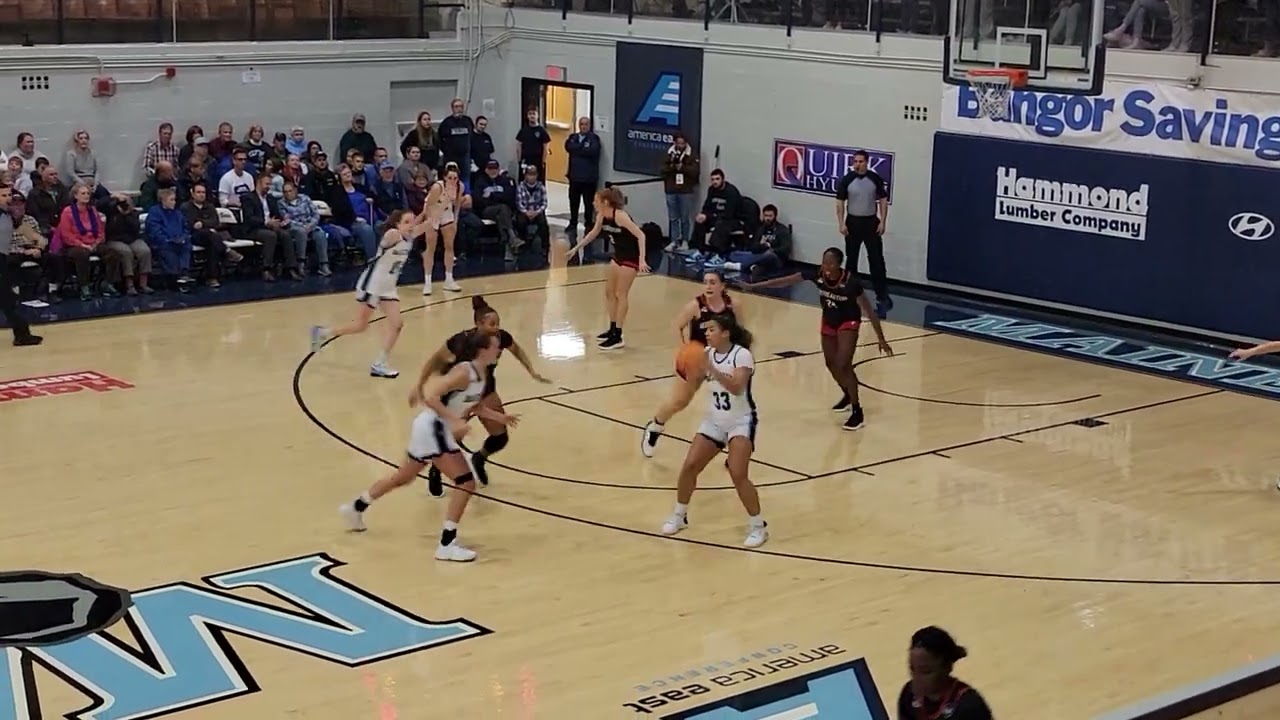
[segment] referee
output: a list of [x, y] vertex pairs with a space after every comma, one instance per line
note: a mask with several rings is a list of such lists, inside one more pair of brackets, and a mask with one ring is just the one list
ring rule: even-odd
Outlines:
[[836, 213], [839, 230], [845, 239], [847, 264], [846, 268], [853, 273], [857, 272], [862, 245], [866, 244], [871, 283], [877, 299], [876, 314], [883, 319], [892, 307], [892, 301], [888, 294], [882, 235], [886, 229], [888, 214], [888, 188], [882, 177], [868, 167], [868, 154], [860, 149], [853, 154], [853, 168], [839, 180], [836, 190]]
[[0, 311], [4, 316], [13, 333], [13, 345], [18, 346], [40, 345], [42, 338], [31, 333], [29, 325], [18, 312], [19, 298], [14, 286], [17, 279], [13, 272], [22, 264], [21, 256], [16, 256], [11, 260], [9, 253], [13, 245], [14, 223], [9, 207], [12, 190], [8, 184], [0, 183]]

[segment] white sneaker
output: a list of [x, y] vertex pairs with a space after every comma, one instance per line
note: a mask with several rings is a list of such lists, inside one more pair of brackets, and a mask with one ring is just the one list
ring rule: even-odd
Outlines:
[[447, 278], [443, 284], [443, 289], [450, 292], [461, 292], [462, 289], [458, 283], [452, 278]]
[[674, 535], [687, 528], [687, 516], [673, 514], [665, 521], [661, 529], [662, 534], [670, 536]]
[[757, 528], [751, 528], [744, 541], [743, 545], [748, 548], [757, 548], [764, 544], [769, 538], [767, 527], [762, 526]]
[[376, 363], [370, 367], [370, 376], [375, 377], [391, 379], [397, 378], [400, 374], [398, 370], [395, 370], [381, 363]]
[[432, 287], [433, 283], [429, 281], [424, 284], [424, 287], [422, 293], [423, 297], [428, 297], [432, 295]]
[[448, 546], [442, 545], [438, 546], [435, 552], [435, 559], [443, 561], [464, 562], [469, 562], [475, 560], [477, 556], [476, 552], [468, 548], [462, 546], [455, 541]]
[[642, 454], [647, 458], [651, 458], [655, 451], [656, 445], [662, 434], [662, 429], [654, 422], [651, 419], [646, 425], [643, 432], [641, 446]]
[[363, 521], [362, 513], [356, 511], [353, 505], [349, 504], [344, 504], [339, 508], [339, 512], [351, 531], [358, 532], [362, 532], [367, 529]]

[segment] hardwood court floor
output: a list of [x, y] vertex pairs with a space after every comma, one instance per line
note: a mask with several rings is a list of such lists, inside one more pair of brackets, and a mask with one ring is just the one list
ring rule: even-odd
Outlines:
[[[486, 292], [508, 328], [556, 384], [535, 384], [508, 356], [499, 371], [501, 393], [524, 418], [482, 498], [472, 504], [461, 534], [481, 555], [471, 566], [443, 565], [431, 559], [443, 507], [416, 485], [373, 507], [365, 535], [344, 533], [335, 511], [401, 458], [412, 414], [404, 400], [421, 361], [448, 335], [472, 322], [468, 300], [437, 295], [409, 314], [394, 360], [405, 374], [394, 382], [368, 378], [376, 334], [340, 339], [305, 363], [307, 326], [345, 319], [355, 306], [347, 294], [51, 326], [43, 350], [2, 353], [4, 379], [93, 370], [134, 384], [134, 389], [24, 399], [2, 404], [7, 542], [0, 546], [0, 568], [82, 572], [104, 582], [137, 590], [320, 552], [344, 562], [333, 574], [423, 618], [466, 618], [493, 633], [353, 669], [236, 635], [228, 640], [261, 691], [180, 712], [190, 718], [622, 718], [652, 680], [768, 647], [839, 645], [845, 659], [865, 657], [888, 707], [905, 677], [905, 645], [914, 628], [942, 624], [972, 649], [959, 674], [981, 688], [1002, 718], [1083, 719], [1280, 652], [1274, 583], [1280, 582], [1279, 497], [1270, 489], [1280, 458], [1274, 435], [1280, 410], [1270, 401], [888, 323], [897, 357], [878, 359], [872, 346], [858, 351], [868, 425], [861, 433], [842, 433], [818, 347], [816, 308], [763, 297], [746, 299], [746, 322], [757, 335], [757, 391], [762, 420], [754, 473], [773, 535], [761, 552], [741, 551], [744, 519], [721, 468], [713, 463], [691, 509], [692, 527], [677, 541], [656, 537], [686, 443], [667, 437], [651, 461], [639, 456], [638, 429], [669, 390], [673, 315], [698, 286], [662, 276], [636, 282], [625, 351], [604, 355], [593, 346], [602, 325], [600, 269], [588, 266], [556, 280], [537, 272], [469, 280], [465, 293]], [[34, 667], [41, 709], [48, 719], [83, 708], [88, 701], [42, 666]], [[689, 438], [706, 402], [701, 396], [667, 431]], [[420, 304], [416, 288], [403, 288], [406, 309]], [[123, 622], [109, 632], [137, 646]], [[1091, 429], [1072, 423], [1083, 417], [1107, 423]], [[237, 594], [283, 604], [250, 588]]]

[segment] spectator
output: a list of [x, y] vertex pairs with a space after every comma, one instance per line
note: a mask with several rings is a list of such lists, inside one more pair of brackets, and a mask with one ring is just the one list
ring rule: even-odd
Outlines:
[[343, 135], [340, 140], [339, 149], [340, 156], [346, 157], [348, 152], [353, 149], [359, 151], [364, 158], [373, 158], [378, 145], [373, 135], [366, 130], [366, 119], [363, 114], [357, 113], [352, 117], [351, 126]]
[[233, 264], [240, 262], [243, 258], [239, 253], [227, 247], [232, 238], [228, 232], [222, 228], [216, 205], [209, 201], [207, 184], [197, 183], [191, 189], [190, 200], [184, 203], [181, 208], [186, 229], [191, 236], [193, 245], [204, 248], [206, 252], [205, 274], [208, 286], [217, 289], [221, 284], [222, 265], [224, 260]]
[[777, 207], [769, 203], [762, 210], [762, 223], [756, 230], [747, 249], [742, 251], [733, 251], [729, 253], [729, 261], [724, 264], [724, 270], [748, 272], [751, 282], [757, 282], [767, 275], [781, 270], [789, 258], [792, 246], [791, 229], [777, 222]]
[[223, 207], [239, 207], [239, 202], [242, 195], [251, 194], [255, 186], [255, 177], [246, 170], [247, 160], [247, 152], [242, 148], [236, 148], [232, 154], [232, 167], [229, 171], [222, 175], [219, 181], [219, 199]]
[[269, 194], [269, 180], [265, 175], [256, 179], [254, 190], [240, 196], [240, 205], [242, 213], [242, 223], [249, 237], [262, 245], [263, 272], [262, 277], [265, 282], [275, 282], [276, 278], [273, 270], [277, 248], [284, 257], [283, 268], [293, 280], [301, 280], [302, 276], [298, 269], [294, 245], [287, 229], [288, 223], [281, 212], [278, 200]]
[[471, 138], [471, 148], [470, 152], [471, 162], [470, 168], [466, 176], [470, 178], [472, 185], [483, 175], [484, 169], [495, 154], [495, 146], [491, 136], [487, 131], [489, 120], [484, 116], [476, 116], [475, 125]]
[[171, 187], [158, 191], [158, 203], [147, 210], [146, 231], [147, 243], [158, 259], [162, 277], [174, 279], [179, 290], [185, 292], [192, 281], [190, 275], [192, 248], [192, 237], [181, 212], [176, 205], [176, 193]]
[[212, 195], [209, 200], [215, 208], [218, 206], [217, 185], [209, 182], [205, 170], [199, 158], [193, 156], [189, 158], [185, 166], [186, 170], [177, 181], [178, 200], [184, 204], [192, 199], [194, 187], [198, 185], [204, 185], [207, 189], [212, 187]]
[[877, 301], [876, 313], [883, 319], [893, 304], [887, 290], [887, 277], [883, 249], [883, 235], [886, 230], [889, 209], [887, 185], [879, 174], [869, 168], [869, 155], [860, 149], [853, 154], [853, 167], [836, 184], [836, 209], [839, 232], [845, 237], [847, 270], [857, 273], [862, 246], [866, 246], [871, 282]]
[[7, 159], [7, 169], [9, 177], [9, 181], [12, 187], [12, 192], [25, 195], [29, 192], [33, 184], [32, 175], [23, 171], [23, 159], [16, 155]]
[[[118, 193], [99, 200], [98, 209], [106, 215], [105, 235], [106, 239], [105, 245], [108, 252], [118, 257], [126, 294], [132, 296], [142, 293], [150, 295], [153, 291], [149, 285], [149, 277], [152, 271], [152, 254], [150, 246], [144, 241], [140, 220], [129, 195]], [[111, 279], [113, 284], [119, 280]]]
[[373, 160], [371, 164], [376, 167], [389, 161], [389, 151], [384, 147], [377, 147], [373, 155]]
[[271, 147], [265, 141], [265, 132], [263, 126], [255, 123], [251, 125], [244, 138], [242, 146], [247, 154], [247, 171], [255, 175], [265, 167]]
[[28, 173], [36, 171], [36, 160], [46, 156], [35, 148], [35, 137], [29, 132], [23, 132], [18, 134], [16, 141], [16, 146], [14, 150], [10, 152], [9, 157], [16, 155], [22, 158], [23, 162], [23, 171]]
[[663, 178], [669, 226], [669, 244], [666, 251], [678, 251], [686, 249], [692, 238], [693, 229], [692, 218], [695, 212], [696, 190], [700, 177], [700, 156], [691, 148], [683, 134], [677, 132], [664, 160], [661, 173]]
[[[179, 151], [179, 166], [186, 167], [188, 161], [194, 153], [204, 135], [203, 129], [197, 125], [192, 125], [187, 130], [184, 136], [186, 143]], [[207, 153], [207, 140], [205, 143], [205, 150]]]
[[11, 197], [11, 189], [6, 185], [0, 185], [0, 310], [12, 330], [14, 346], [29, 346], [41, 344], [42, 338], [31, 333], [29, 325], [19, 312], [19, 297], [12, 287], [17, 284], [11, 270], [13, 259], [14, 226], [12, 216], [8, 211]]
[[405, 188], [406, 200], [408, 208], [417, 211], [424, 207], [428, 195], [430, 190], [430, 185], [425, 171], [421, 170], [413, 175], [411, 185]]
[[281, 213], [289, 221], [287, 229], [294, 243], [295, 252], [300, 268], [305, 270], [308, 240], [314, 248], [318, 263], [318, 274], [327, 277], [331, 275], [328, 253], [329, 237], [321, 227], [321, 218], [311, 198], [299, 192], [296, 184], [286, 180], [283, 185], [283, 197], [279, 203]]
[[168, 162], [172, 168], [180, 166], [180, 149], [172, 142], [174, 130], [172, 124], [164, 121], [159, 127], [157, 140], [150, 142], [144, 150], [144, 173], [149, 177], [154, 173], [157, 165], [161, 162]]
[[509, 262], [514, 261], [514, 252], [524, 245], [524, 241], [514, 232], [513, 221], [517, 211], [517, 190], [514, 183], [508, 176], [500, 174], [500, 166], [498, 160], [490, 160], [486, 165], [485, 174], [473, 188], [473, 194], [475, 212], [480, 218], [493, 221], [497, 226], [500, 238], [508, 242], [504, 258]]
[[63, 165], [60, 169], [62, 175], [72, 184], [81, 183], [91, 188], [95, 200], [100, 200], [110, 195], [109, 191], [98, 181], [98, 163], [90, 145], [90, 134], [84, 130], [78, 130], [72, 135], [71, 147], [66, 153], [63, 160]]
[[[13, 192], [10, 197], [9, 210], [13, 226], [13, 242], [8, 255], [9, 270], [8, 279], [16, 279], [23, 263], [32, 262], [37, 264], [40, 278], [47, 287], [47, 293], [42, 290], [39, 294], [41, 299], [50, 303], [58, 303], [61, 299], [57, 293], [60, 281], [61, 263], [50, 252], [49, 240], [41, 233], [37, 221], [26, 213], [26, 199], [21, 193]], [[0, 276], [5, 271], [0, 270]]]
[[[374, 203], [381, 219], [388, 217], [396, 210], [409, 208], [404, 187], [395, 180], [395, 167], [389, 162], [384, 162], [378, 168], [378, 179], [375, 185]], [[415, 209], [415, 213], [419, 211], [420, 207]]]
[[336, 197], [339, 191], [340, 182], [336, 173], [328, 167], [328, 155], [322, 151], [313, 160], [314, 166], [306, 176], [305, 181], [302, 186], [306, 194], [314, 200], [324, 201], [332, 206], [336, 201]]
[[406, 154], [402, 163], [397, 169], [396, 176], [399, 182], [408, 190], [414, 181], [414, 176], [420, 173], [426, 177], [429, 185], [434, 172], [420, 161], [421, 151], [417, 146], [411, 146], [406, 149]]
[[533, 239], [536, 244], [542, 239], [549, 239], [549, 229], [546, 214], [548, 203], [546, 188], [538, 179], [536, 168], [526, 166], [524, 172], [524, 182], [520, 183], [517, 189], [517, 213], [514, 217], [514, 228], [519, 238], [528, 238], [531, 227], [535, 232]]
[[1078, 32], [1082, 28], [1081, 19], [1087, 11], [1084, 0], [1058, 0], [1058, 4], [1051, 15], [1053, 20], [1048, 39], [1051, 44], [1073, 46], [1079, 45], [1083, 42]]
[[273, 137], [273, 142], [268, 152], [268, 160], [275, 159], [279, 161], [282, 166], [286, 165], [290, 154], [286, 147], [287, 135], [282, 132], [276, 132]]
[[286, 141], [285, 147], [287, 152], [293, 154], [298, 155], [300, 159], [308, 156], [308, 143], [305, 136], [305, 132], [303, 126], [295, 126], [291, 128], [289, 137]]
[[158, 191], [166, 189], [177, 190], [178, 184], [174, 168], [167, 160], [160, 160], [153, 169], [154, 173], [141, 185], [138, 202], [139, 207], [148, 208], [159, 205]]
[[57, 232], [62, 244], [62, 252], [73, 267], [80, 284], [80, 298], [87, 301], [94, 295], [91, 283], [91, 257], [98, 257], [104, 265], [104, 280], [99, 289], [106, 297], [116, 297], [120, 294], [113, 285], [119, 271], [120, 255], [108, 251], [105, 245], [105, 232], [102, 219], [92, 203], [92, 192], [87, 186], [79, 185], [72, 191], [73, 202], [62, 210], [57, 226]]
[[234, 138], [234, 129], [232, 124], [228, 122], [221, 122], [218, 127], [217, 136], [210, 141], [208, 149], [210, 156], [217, 160], [221, 160], [230, 155], [236, 149], [237, 144]]
[[476, 125], [465, 113], [465, 102], [460, 98], [455, 98], [451, 103], [451, 115], [440, 122], [439, 133], [444, 165], [454, 162], [461, 171], [466, 168], [466, 175], [470, 177], [472, 136]]
[[348, 162], [352, 172], [353, 182], [356, 186], [365, 190], [367, 194], [372, 195], [374, 191], [377, 180], [377, 174], [371, 167], [367, 167], [364, 161], [364, 157], [360, 152], [353, 150], [350, 154], [350, 158]]
[[318, 156], [324, 154], [327, 161], [327, 155], [319, 141], [312, 140], [307, 143], [306, 151], [301, 159], [304, 165], [304, 170], [308, 172], [315, 167], [315, 161]]
[[1194, 37], [1193, 18], [1189, 0], [1133, 0], [1120, 25], [1106, 34], [1104, 38], [1109, 45], [1130, 49], [1152, 49], [1153, 45], [1143, 38], [1149, 16], [1153, 18], [1168, 16], [1171, 23], [1171, 40], [1166, 49], [1172, 52], [1189, 52]]
[[435, 129], [432, 124], [430, 112], [423, 111], [419, 113], [415, 126], [405, 135], [400, 144], [400, 152], [403, 158], [408, 159], [409, 155], [409, 148], [416, 147], [419, 151], [418, 159], [434, 172], [440, 167], [440, 156], [439, 139]]
[[28, 201], [28, 214], [36, 219], [42, 233], [52, 239], [54, 230], [59, 227], [64, 208], [71, 204], [72, 200], [70, 190], [60, 182], [56, 168], [47, 163], [36, 176], [31, 193], [27, 195]]
[[688, 258], [695, 263], [705, 261], [711, 266], [723, 264], [723, 259], [732, 249], [732, 233], [741, 227], [742, 195], [735, 186], [727, 181], [722, 170], [716, 169], [710, 175], [711, 183], [701, 210], [695, 217], [691, 242], [694, 251]]
[[520, 166], [534, 166], [538, 171], [538, 180], [545, 183], [545, 159], [550, 137], [546, 129], [539, 121], [539, 116], [537, 108], [529, 108], [525, 113], [526, 122], [518, 132], [516, 136], [517, 154]]
[[265, 164], [263, 172], [270, 179], [269, 192], [274, 196], [278, 198], [283, 197], [283, 186], [285, 179], [282, 173], [283, 167], [276, 159], [269, 159]]
[[909, 668], [911, 679], [902, 687], [897, 704], [897, 720], [915, 720], [919, 718], [946, 718], [950, 720], [992, 720], [993, 713], [979, 692], [952, 675], [955, 663], [967, 656], [967, 650], [957, 644], [950, 634], [940, 628], [932, 626], [920, 629], [912, 635], [909, 652]]
[[594, 222], [594, 206], [593, 199], [599, 183], [599, 163], [601, 148], [600, 139], [592, 129], [590, 119], [582, 116], [578, 121], [578, 132], [571, 135], [566, 139], [564, 147], [568, 157], [568, 193], [570, 208], [570, 219], [566, 231], [576, 237], [579, 205], [583, 205], [584, 221], [584, 229], [591, 230]]
[[298, 155], [290, 153], [287, 157], [281, 172], [282, 177], [286, 181], [290, 181], [302, 188], [306, 175], [303, 165]]
[[362, 188], [355, 185], [351, 168], [342, 164], [337, 172], [341, 187], [330, 202], [334, 224], [347, 230], [361, 248], [366, 259], [372, 259], [377, 253], [378, 240], [374, 226], [376, 221], [372, 201]]

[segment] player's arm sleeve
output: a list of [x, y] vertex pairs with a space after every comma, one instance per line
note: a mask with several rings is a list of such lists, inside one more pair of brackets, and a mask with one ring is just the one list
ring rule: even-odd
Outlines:
[[754, 371], [754, 357], [749, 349], [741, 348], [734, 359], [734, 368], [743, 368]]

